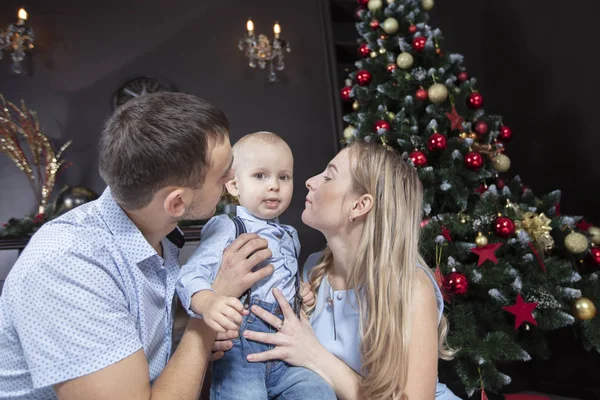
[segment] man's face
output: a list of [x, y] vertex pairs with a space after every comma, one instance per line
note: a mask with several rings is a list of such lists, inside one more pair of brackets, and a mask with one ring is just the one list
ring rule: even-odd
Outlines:
[[182, 218], [185, 220], [194, 220], [207, 219], [213, 216], [216, 211], [216, 207], [223, 193], [225, 183], [233, 178], [233, 174], [231, 168], [233, 161], [233, 156], [229, 138], [225, 138], [222, 143], [214, 145], [209, 151], [210, 157], [210, 162], [202, 186], [198, 189], [193, 189], [193, 199], [191, 203], [187, 208]]

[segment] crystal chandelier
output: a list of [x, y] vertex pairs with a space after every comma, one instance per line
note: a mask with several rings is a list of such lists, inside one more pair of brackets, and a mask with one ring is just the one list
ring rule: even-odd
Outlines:
[[2, 59], [4, 51], [11, 53], [11, 57], [13, 62], [11, 70], [15, 73], [18, 74], [22, 73], [21, 61], [25, 58], [26, 52], [34, 47], [33, 43], [35, 39], [35, 35], [32, 29], [26, 26], [25, 23], [28, 18], [28, 15], [25, 9], [22, 8], [18, 10], [18, 19], [16, 24], [10, 24], [5, 31], [0, 31], [0, 59]]
[[280, 71], [284, 69], [284, 52], [291, 52], [290, 43], [280, 37], [281, 31], [281, 26], [276, 22], [273, 28], [274, 34], [274, 38], [271, 42], [266, 35], [262, 34], [255, 36], [254, 31], [254, 25], [251, 19], [249, 19], [246, 26], [247, 30], [247, 34], [239, 40], [238, 48], [245, 53], [249, 60], [249, 67], [254, 68], [258, 65], [260, 69], [264, 69], [268, 66], [268, 78], [269, 82], [275, 82], [276, 78], [275, 69]]

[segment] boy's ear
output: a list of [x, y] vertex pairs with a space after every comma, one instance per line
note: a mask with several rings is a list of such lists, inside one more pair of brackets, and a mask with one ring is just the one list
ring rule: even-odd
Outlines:
[[237, 181], [238, 180], [234, 179], [229, 181], [225, 184], [225, 186], [230, 195], [235, 196], [233, 197], [238, 197], [239, 193], [239, 191], [237, 185]]

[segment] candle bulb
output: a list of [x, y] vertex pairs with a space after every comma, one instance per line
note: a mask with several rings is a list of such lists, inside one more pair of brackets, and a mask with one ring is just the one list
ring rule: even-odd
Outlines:
[[254, 27], [254, 25], [251, 19], [248, 19], [246, 27], [249, 35], [253, 35]]
[[23, 24], [28, 18], [28, 14], [24, 8], [22, 8], [18, 10], [18, 25], [23, 25]]
[[281, 31], [281, 28], [277, 21], [274, 26], [274, 30], [275, 38], [278, 39], [279, 39]]

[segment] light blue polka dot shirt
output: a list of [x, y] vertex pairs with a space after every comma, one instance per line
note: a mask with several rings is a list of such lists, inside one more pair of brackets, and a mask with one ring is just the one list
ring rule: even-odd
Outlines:
[[162, 242], [164, 258], [160, 257], [115, 201], [108, 187], [98, 200], [85, 204], [46, 224], [35, 234], [7, 277], [0, 302], [0, 399], [56, 399], [52, 385], [95, 372], [119, 361], [143, 348], [148, 361], [150, 378], [153, 382], [165, 367], [171, 351], [172, 303], [178, 270], [178, 247], [165, 238]]

